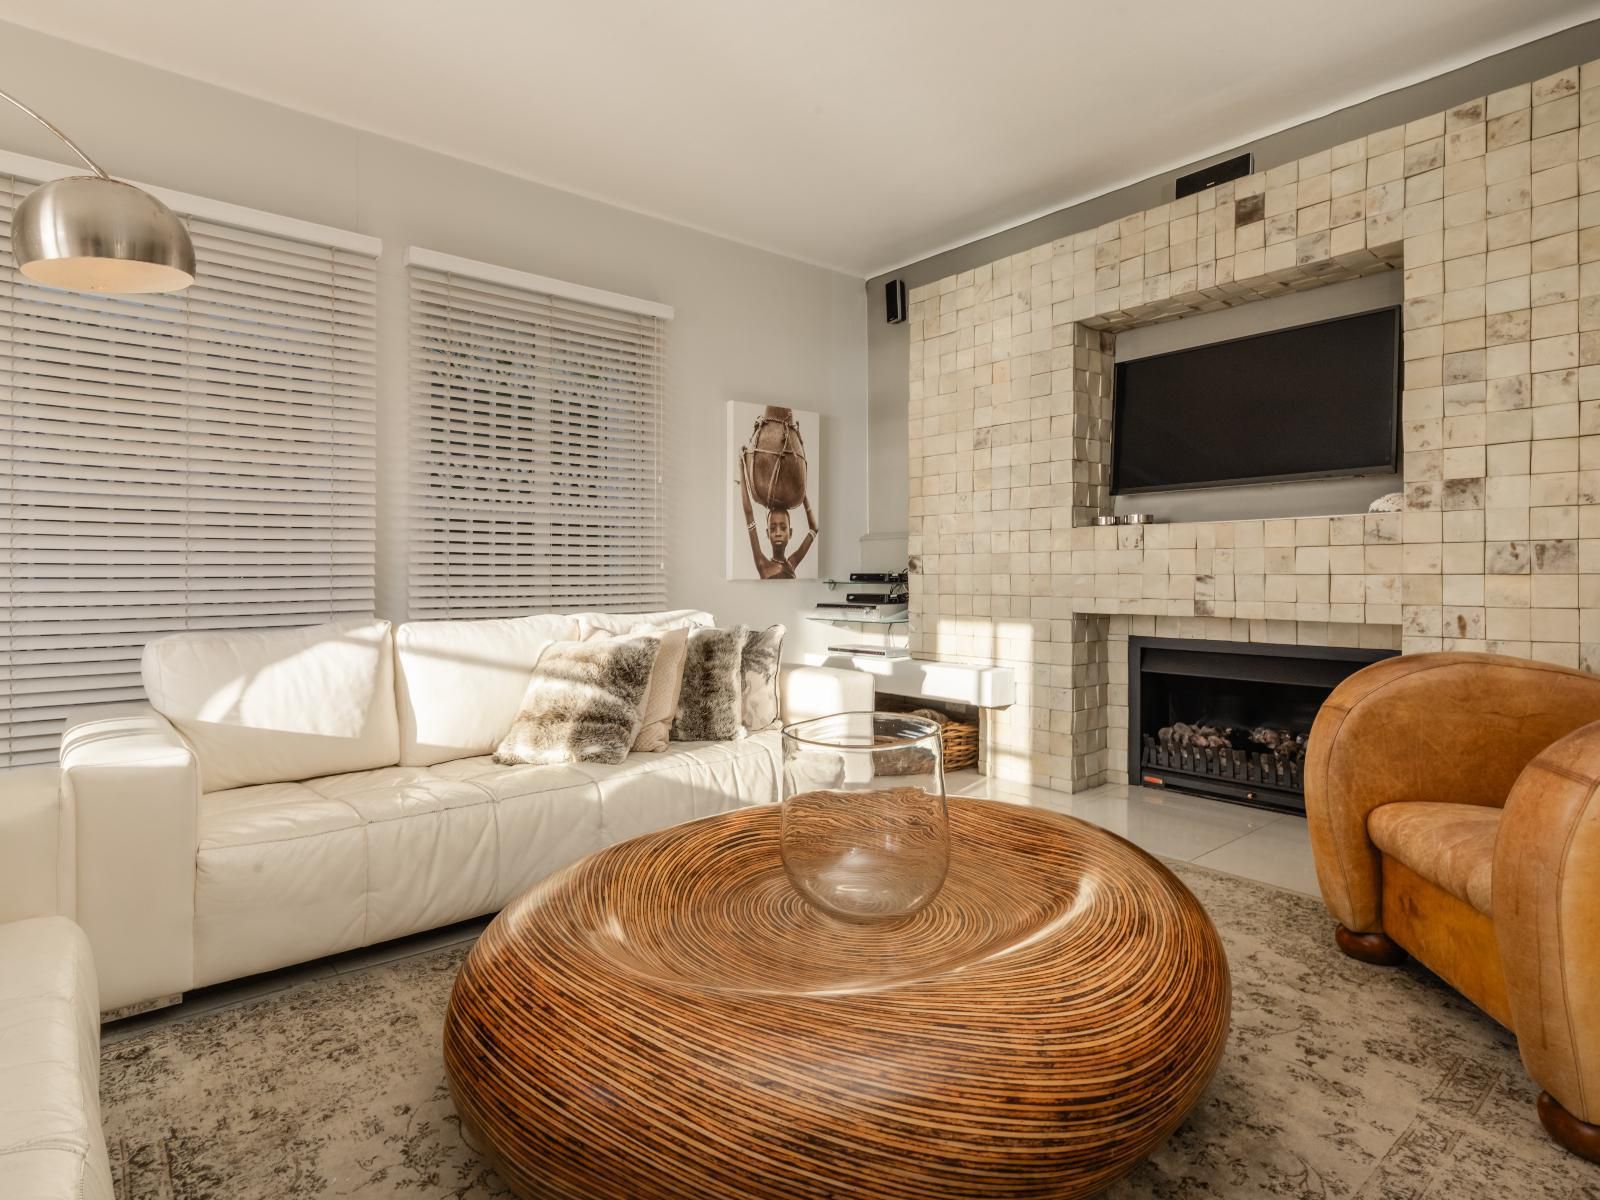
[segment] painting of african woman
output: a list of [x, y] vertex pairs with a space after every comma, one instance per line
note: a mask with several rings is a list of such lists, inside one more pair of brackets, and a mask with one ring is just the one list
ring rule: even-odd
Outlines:
[[818, 577], [820, 523], [817, 509], [818, 483], [819, 416], [815, 413], [786, 407], [731, 401], [727, 406], [727, 460], [730, 471], [727, 513], [727, 578], [737, 580], [814, 579]]

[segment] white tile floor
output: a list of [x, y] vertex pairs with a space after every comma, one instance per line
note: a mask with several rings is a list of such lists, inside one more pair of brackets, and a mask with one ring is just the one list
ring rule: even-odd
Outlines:
[[1038, 806], [1074, 816], [1121, 835], [1149, 852], [1315, 896], [1318, 892], [1306, 821], [1302, 818], [1160, 789], [1113, 784], [1074, 794], [1003, 782], [970, 771], [953, 772], [946, 778], [949, 793]]

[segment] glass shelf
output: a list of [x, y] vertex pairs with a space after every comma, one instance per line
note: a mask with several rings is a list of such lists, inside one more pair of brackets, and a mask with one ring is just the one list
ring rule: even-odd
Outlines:
[[835, 616], [818, 613], [809, 613], [805, 616], [810, 620], [833, 624], [852, 625], [895, 625], [908, 623], [910, 614], [899, 614], [888, 616], [867, 617], [863, 616], [848, 617], [844, 616]]
[[890, 583], [878, 581], [855, 581], [844, 579], [825, 578], [819, 581], [828, 587], [830, 591], [840, 587], [844, 587], [864, 589], [873, 589], [904, 590], [908, 585], [904, 583]]

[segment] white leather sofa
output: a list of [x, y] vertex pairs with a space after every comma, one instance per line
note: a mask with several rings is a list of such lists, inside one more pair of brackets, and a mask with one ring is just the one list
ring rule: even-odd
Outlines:
[[[496, 910], [545, 875], [605, 845], [684, 820], [778, 799], [782, 754], [775, 730], [724, 743], [674, 743], [666, 754], [632, 754], [622, 765], [499, 766], [489, 756], [515, 715], [529, 674], [543, 647], [591, 628], [712, 619], [706, 613], [613, 617], [595, 614], [401, 624], [363, 619], [303, 630], [182, 634], [150, 643], [143, 664], [148, 703], [87, 710], [69, 717], [61, 753], [62, 893], [92, 946], [105, 1012], [168, 999], [189, 990], [445, 925]], [[783, 675], [783, 719], [872, 708], [872, 679], [861, 672], [795, 666]]]
[[99, 1062], [99, 1021], [95, 973], [85, 935], [69, 920], [59, 916], [31, 918], [0, 925], [0, 1197], [18, 1200], [112, 1200], [113, 1186], [101, 1124], [98, 1094]]

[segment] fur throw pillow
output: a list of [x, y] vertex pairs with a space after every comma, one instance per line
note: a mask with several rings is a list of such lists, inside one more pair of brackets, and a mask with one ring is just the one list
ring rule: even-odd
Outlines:
[[579, 640], [585, 642], [606, 640], [616, 637], [648, 637], [658, 641], [660, 646], [641, 708], [641, 726], [633, 746], [635, 752], [661, 753], [668, 750], [671, 724], [677, 708], [687, 650], [688, 632], [692, 624], [661, 626], [641, 624], [625, 634], [614, 634], [597, 626], [583, 630]]
[[742, 730], [742, 668], [744, 647], [749, 631], [745, 626], [732, 629], [696, 628], [688, 632], [687, 652], [676, 714], [671, 729], [671, 739], [675, 741], [727, 741], [739, 737]]
[[661, 642], [653, 638], [632, 638], [582, 642], [554, 642], [539, 658], [523, 698], [519, 715], [493, 754], [496, 763], [541, 765], [580, 762], [622, 764], [631, 748], [641, 725], [641, 711]]
[[779, 672], [782, 645], [787, 628], [779, 623], [764, 630], [750, 630], [744, 646], [742, 660], [742, 723], [747, 733], [758, 732], [776, 727], [780, 722]]

